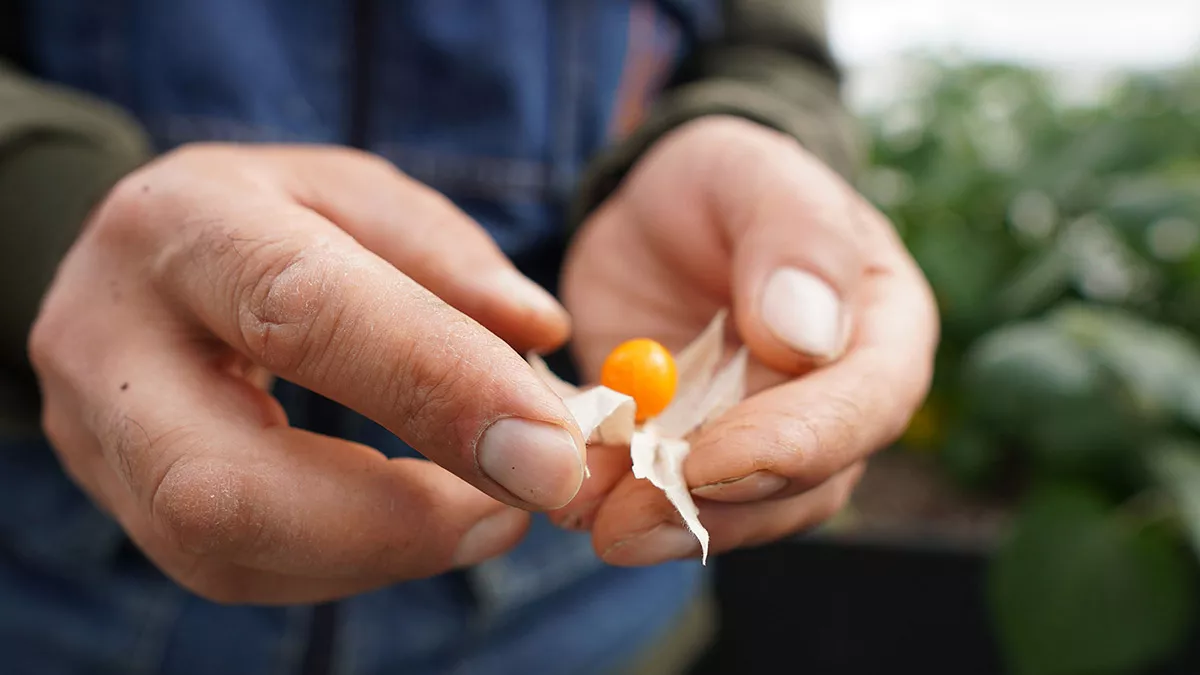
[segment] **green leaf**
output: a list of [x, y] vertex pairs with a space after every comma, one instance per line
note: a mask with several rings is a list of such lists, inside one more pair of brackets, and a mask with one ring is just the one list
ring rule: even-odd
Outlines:
[[1173, 216], [1192, 218], [1200, 215], [1200, 202], [1197, 198], [1197, 181], [1195, 177], [1169, 177], [1159, 174], [1148, 174], [1139, 171], [1131, 176], [1116, 176], [1110, 186], [1110, 191], [1103, 200], [1104, 213], [1108, 219], [1122, 225], [1140, 236], [1147, 226], [1160, 219]]
[[1177, 507], [1183, 527], [1187, 533], [1196, 552], [1200, 554], [1200, 446], [1193, 442], [1181, 440], [1173, 440], [1157, 446], [1148, 453], [1147, 460], [1152, 474]]
[[1190, 626], [1193, 594], [1193, 572], [1190, 561], [1160, 532], [1115, 516], [1105, 500], [1086, 490], [1056, 485], [1031, 494], [1018, 520], [1013, 537], [1001, 548], [990, 570], [989, 587], [993, 617], [1013, 670], [1020, 675], [1095, 675], [1137, 672], [1171, 655], [1180, 647]]
[[997, 476], [1003, 457], [1003, 451], [992, 436], [971, 428], [960, 427], [949, 431], [938, 456], [943, 466], [958, 483], [973, 487], [982, 487], [992, 482]]
[[1200, 430], [1200, 350], [1191, 336], [1174, 327], [1154, 323], [1119, 309], [1074, 304], [1064, 306], [1055, 312], [1051, 321], [1065, 330], [1076, 341], [1088, 347], [1105, 367], [1117, 374], [1133, 396], [1143, 417], [1160, 419], [1171, 416]]
[[1005, 326], [977, 341], [965, 360], [962, 384], [978, 418], [994, 432], [1021, 442], [1041, 467], [1062, 474], [1107, 477], [1125, 471], [1125, 456], [1131, 453], [1141, 438], [1143, 428], [1121, 383], [1087, 349], [1058, 327], [1043, 320]]
[[978, 401], [978, 409], [986, 420], [1000, 427], [1012, 425], [1024, 419], [1056, 416], [1063, 402], [1090, 396], [1096, 389], [1103, 373], [1086, 352], [1064, 334], [1041, 322], [1027, 322], [999, 328], [978, 340], [968, 354], [964, 371], [964, 384]]
[[1017, 269], [1013, 276], [997, 293], [997, 304], [1005, 318], [1012, 319], [1028, 316], [1045, 309], [1065, 295], [1070, 288], [1072, 277], [1072, 268], [1069, 255], [1060, 248], [1053, 247], [1039, 251]]

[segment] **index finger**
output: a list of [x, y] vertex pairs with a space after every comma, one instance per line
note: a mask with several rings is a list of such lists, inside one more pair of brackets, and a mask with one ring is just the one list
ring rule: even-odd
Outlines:
[[186, 195], [160, 207], [168, 212], [143, 215], [178, 224], [154, 269], [160, 290], [199, 325], [271, 372], [356, 410], [383, 425], [421, 453], [498, 500], [517, 506], [540, 509], [560, 507], [574, 496], [583, 478], [583, 439], [570, 413], [513, 349], [495, 335], [430, 292], [313, 211], [273, 195], [252, 191], [231, 195], [227, 184], [207, 195], [205, 186], [191, 186]]
[[919, 271], [907, 256], [898, 254], [886, 263], [872, 267], [862, 285], [855, 340], [841, 360], [812, 373], [761, 392], [745, 400], [698, 434], [685, 467], [688, 483], [702, 497], [720, 499], [719, 491], [708, 486], [727, 485], [743, 478], [774, 475], [786, 479], [785, 487], [774, 494], [782, 496], [814, 487], [894, 440], [903, 432], [911, 416], [926, 395], [932, 372], [939, 328], [932, 295]]

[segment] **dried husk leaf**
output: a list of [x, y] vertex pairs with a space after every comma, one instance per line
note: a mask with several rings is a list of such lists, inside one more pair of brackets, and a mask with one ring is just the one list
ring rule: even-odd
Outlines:
[[706, 564], [709, 544], [709, 534], [698, 518], [699, 511], [693, 499], [683, 474], [683, 464], [690, 451], [690, 445], [686, 440], [660, 437], [651, 424], [645, 430], [635, 433], [631, 443], [634, 477], [648, 480], [662, 491], [680, 515], [687, 527], [702, 545], [702, 564]]
[[725, 310], [721, 310], [702, 333], [678, 354], [676, 361], [678, 380], [675, 398], [665, 410], [655, 418], [655, 425], [663, 436], [681, 438], [704, 420], [696, 415], [707, 394], [708, 386], [716, 371], [724, 350], [724, 323], [726, 316]]
[[744, 346], [738, 349], [730, 360], [713, 379], [698, 410], [699, 424], [686, 431], [683, 435], [689, 434], [701, 425], [718, 417], [743, 400], [746, 393], [746, 374], [749, 357], [749, 350]]
[[568, 409], [574, 417], [585, 439], [590, 443], [597, 443], [605, 445], [629, 445], [635, 428], [636, 405], [631, 397], [602, 386], [598, 386], [563, 399]]
[[563, 399], [589, 443], [629, 446], [635, 478], [648, 480], [665, 494], [702, 547], [702, 560], [706, 565], [710, 536], [698, 518], [699, 511], [684, 478], [683, 465], [692, 447], [685, 437], [706, 422], [718, 417], [743, 399], [749, 354], [746, 347], [739, 348], [728, 362], [718, 370], [724, 350], [725, 311], [721, 310], [701, 334], [677, 355], [678, 384], [676, 397], [666, 410], [639, 430], [635, 424], [636, 406], [632, 398], [602, 386], [582, 390], [558, 378], [541, 358], [532, 353], [527, 359], [546, 384]]

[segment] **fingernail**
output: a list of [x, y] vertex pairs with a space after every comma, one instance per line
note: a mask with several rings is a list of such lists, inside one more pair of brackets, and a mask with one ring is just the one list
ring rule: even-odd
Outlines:
[[635, 566], [646, 566], [699, 555], [701, 548], [696, 537], [683, 528], [672, 524], [662, 524], [647, 532], [616, 543], [608, 548], [602, 557], [606, 561], [612, 564]]
[[761, 308], [763, 318], [769, 330], [780, 340], [798, 352], [821, 358], [833, 358], [837, 356], [842, 344], [843, 322], [841, 303], [834, 289], [825, 282], [812, 274], [793, 268], [781, 268], [773, 273], [764, 289]]
[[582, 485], [583, 477], [583, 462], [580, 450], [571, 434], [565, 429], [556, 425], [517, 418], [504, 418], [494, 423], [486, 430], [477, 447], [476, 456], [479, 467], [485, 474], [519, 499], [532, 505], [549, 509], [559, 508], [571, 501]]
[[524, 512], [517, 509], [508, 508], [498, 513], [488, 516], [473, 526], [461, 539], [453, 559], [453, 566], [458, 567], [465, 567], [477, 564], [503, 553], [524, 528], [527, 516]]
[[542, 314], [564, 315], [565, 311], [556, 298], [541, 286], [516, 270], [504, 270], [501, 274], [497, 275], [494, 282], [496, 288], [506, 296], [529, 309]]
[[780, 475], [766, 471], [759, 471], [743, 477], [702, 486], [693, 489], [692, 494], [710, 500], [732, 503], [740, 503], [758, 501], [766, 498], [780, 491], [786, 486], [788, 481]]

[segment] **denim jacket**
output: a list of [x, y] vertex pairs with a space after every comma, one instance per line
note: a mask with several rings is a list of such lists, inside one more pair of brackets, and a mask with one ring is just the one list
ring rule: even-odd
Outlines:
[[[483, 226], [526, 273], [553, 291], [567, 236], [570, 204], [600, 201], [656, 134], [698, 113], [689, 106], [688, 63], [699, 45], [731, 40], [730, 17], [716, 0], [170, 0], [25, 0], [26, 68], [34, 76], [106, 99], [132, 113], [159, 152], [193, 141], [336, 143], [368, 148], [450, 198]], [[310, 642], [333, 638], [331, 673], [610, 673], [664, 631], [704, 581], [698, 563], [683, 562], [642, 569], [609, 568], [598, 561], [586, 534], [565, 532], [538, 516], [525, 540], [510, 553], [465, 572], [405, 583], [338, 602], [333, 613], [308, 607], [225, 607], [204, 601], [175, 586], [140, 556], [113, 521], [96, 509], [62, 472], [43, 438], [0, 438], [0, 671], [20, 673], [299, 673]], [[738, 112], [793, 133], [838, 164], [848, 157], [837, 120], [826, 130], [836, 98], [820, 83], [799, 93], [813, 104], [776, 115], [787, 95], [761, 86], [758, 114], [737, 105], [709, 105], [712, 112]], [[282, 384], [277, 392], [294, 424], [361, 442], [392, 456], [417, 454], [377, 424], [305, 391]], [[660, 100], [658, 116], [646, 106], [674, 72], [681, 101]], [[797, 77], [819, 78], [827, 64], [815, 57]], [[617, 137], [626, 142], [602, 154]]]

